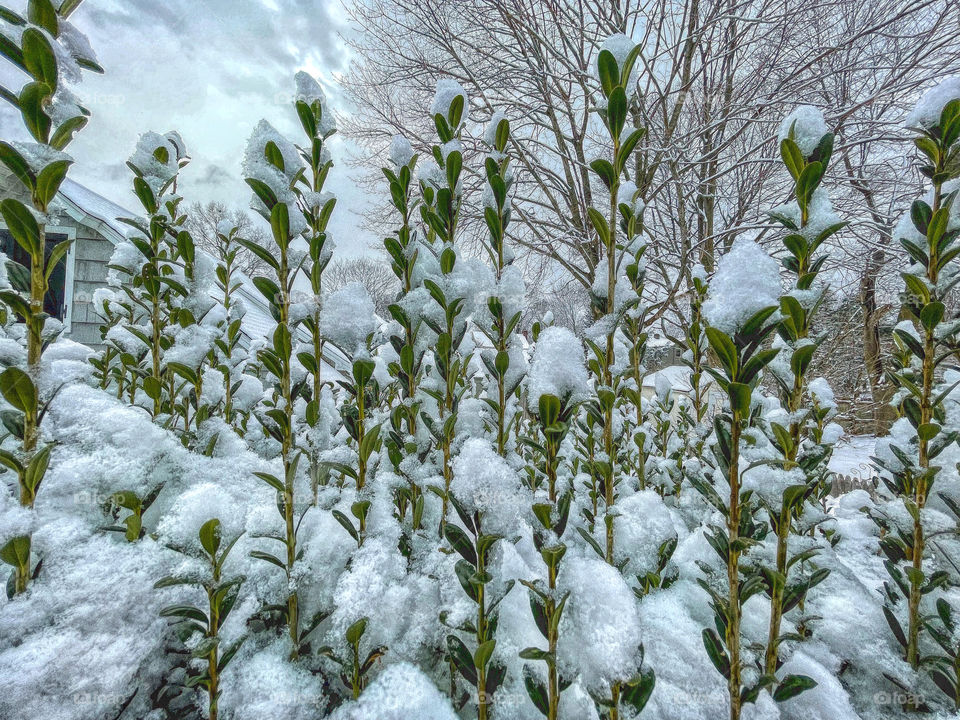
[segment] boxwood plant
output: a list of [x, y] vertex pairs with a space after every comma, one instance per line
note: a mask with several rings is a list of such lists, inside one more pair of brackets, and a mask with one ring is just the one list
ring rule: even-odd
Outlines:
[[[0, 86], [0, 96], [19, 112], [30, 141], [25, 143], [0, 142], [0, 160], [15, 177], [22, 197], [8, 197], [0, 201], [0, 214], [10, 234], [29, 259], [29, 269], [8, 261], [7, 268], [14, 287], [0, 292], [0, 299], [26, 326], [24, 367], [12, 366], [0, 372], [0, 393], [13, 409], [4, 413], [3, 424], [17, 442], [16, 450], [0, 449], [0, 463], [16, 476], [20, 505], [32, 509], [50, 462], [52, 446], [41, 442], [40, 424], [50, 400], [37, 385], [43, 350], [62, 328], [45, 310], [50, 276], [69, 251], [70, 241], [63, 241], [47, 251], [45, 227], [48, 211], [73, 161], [64, 151], [78, 130], [85, 126], [89, 114], [62, 85], [63, 64], [73, 64], [77, 70], [103, 71], [94, 59], [72, 44], [60, 44], [62, 26], [80, 4], [80, 0], [66, 0], [57, 6], [50, 0], [28, 0], [25, 17], [0, 5], [0, 14], [5, 22], [22, 29], [17, 42], [5, 34], [0, 42], [0, 53], [12, 66], [29, 77], [18, 93]], [[40, 570], [42, 561], [33, 564], [32, 537], [27, 534], [13, 537], [0, 549], [0, 560], [13, 567], [6, 586], [8, 597], [24, 592]]]

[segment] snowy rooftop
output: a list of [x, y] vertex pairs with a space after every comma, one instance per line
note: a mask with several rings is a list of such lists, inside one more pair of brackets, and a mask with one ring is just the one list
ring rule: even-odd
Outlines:
[[[115, 243], [123, 239], [126, 233], [126, 226], [117, 219], [123, 217], [136, 217], [137, 213], [132, 212], [113, 202], [71, 179], [66, 178], [60, 188], [60, 195], [90, 217], [101, 222], [107, 231], [103, 235]], [[115, 237], [110, 237], [111, 232], [115, 233]]]
[[[689, 393], [693, 390], [690, 381], [691, 369], [684, 365], [675, 365], [665, 367], [650, 374], [644, 377], [643, 382], [643, 388], [655, 388], [659, 377], [665, 378], [669, 383], [672, 390], [684, 393]], [[706, 386], [712, 382], [709, 376], [704, 375], [702, 381]]]
[[[118, 219], [128, 217], [137, 217], [140, 213], [133, 212], [106, 198], [87, 187], [67, 178], [60, 187], [60, 198], [93, 221], [88, 223], [100, 232], [106, 239], [115, 244], [119, 243], [125, 238], [128, 227]], [[250, 278], [241, 276], [242, 284], [238, 291], [244, 301], [247, 311], [243, 318], [243, 332], [250, 339], [265, 337], [275, 329], [276, 324], [270, 312]]]

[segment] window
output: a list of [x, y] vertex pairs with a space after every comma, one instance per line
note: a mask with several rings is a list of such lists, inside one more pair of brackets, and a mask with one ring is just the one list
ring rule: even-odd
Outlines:
[[[49, 278], [49, 288], [45, 301], [45, 312], [60, 320], [64, 320], [66, 305], [66, 255], [58, 263]], [[30, 266], [30, 260], [28, 255], [5, 229], [0, 229], [0, 250], [10, 259], [22, 265], [29, 270]], [[67, 234], [53, 233], [46, 233], [46, 254], [48, 258], [54, 246], [68, 239]]]

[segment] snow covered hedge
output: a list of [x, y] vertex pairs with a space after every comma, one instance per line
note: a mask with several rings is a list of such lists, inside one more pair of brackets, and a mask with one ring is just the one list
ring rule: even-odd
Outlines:
[[[643, 359], [653, 303], [644, 285], [647, 244], [657, 241], [628, 160], [644, 136], [629, 114], [640, 49], [622, 35], [605, 42], [595, 67], [595, 128], [607, 138], [590, 168], [601, 191], [588, 219], [604, 248], [591, 298], [596, 321], [582, 337], [526, 313], [523, 276], [510, 245], [516, 142], [509, 119], [497, 113], [481, 134], [487, 152], [476, 168], [463, 165], [471, 99], [455, 81], [442, 79], [429, 112], [438, 134], [427, 158], [396, 137], [384, 173], [397, 221], [383, 248], [402, 289], [382, 319], [359, 284], [325, 296], [323, 275], [335, 249], [327, 224], [337, 200], [324, 189], [335, 122], [318, 82], [298, 73], [295, 109], [304, 134], [297, 144], [261, 120], [250, 137], [242, 170], [272, 239], [259, 246], [224, 224], [216, 257], [198, 251], [185, 225], [176, 179], [189, 160], [179, 134], [144, 133], [129, 163], [142, 212], [111, 261], [110, 286], [97, 294], [105, 343], [98, 354], [61, 338], [58, 323], [41, 312], [46, 285], [42, 227], [71, 160], [62, 152], [87, 115], [64, 84], [100, 67], [68, 19], [79, 3], [30, 0], [25, 14], [1, 10], [0, 53], [32, 78], [19, 92], [3, 95], [21, 110], [33, 143], [0, 142], [0, 159], [24, 188], [0, 203], [5, 225], [31, 258], [31, 268], [0, 262], [2, 316], [0, 558], [10, 569], [7, 596], [0, 603], [0, 716], [7, 718], [165, 718], [509, 719], [672, 718], [888, 718], [916, 712], [949, 717], [960, 709], [959, 376], [952, 367], [960, 322], [946, 316], [944, 298], [958, 282], [960, 86], [952, 79], [926, 95], [910, 118], [931, 190], [906, 213], [897, 233], [908, 255], [894, 403], [902, 416], [874, 459], [885, 487], [873, 498], [861, 489], [832, 499], [828, 461], [840, 435], [831, 388], [808, 371], [820, 341], [816, 316], [826, 287], [819, 274], [845, 223], [834, 215], [824, 183], [835, 141], [819, 110], [802, 106], [784, 121], [777, 143], [794, 197], [769, 213], [780, 242], [773, 255], [745, 235], [721, 258], [711, 279], [700, 265], [689, 270], [689, 319], [679, 343], [690, 386], [683, 393], [659, 376], [650, 391]], [[477, 258], [460, 247], [464, 178], [479, 173], [487, 235]], [[255, 286], [275, 323], [265, 338], [244, 339], [241, 285]], [[240, 246], [262, 258], [267, 273], [244, 279], [233, 265]]]

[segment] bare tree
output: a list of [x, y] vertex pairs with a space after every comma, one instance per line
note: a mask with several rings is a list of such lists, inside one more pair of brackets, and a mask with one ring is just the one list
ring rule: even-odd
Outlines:
[[[264, 246], [269, 246], [264, 230], [254, 223], [248, 212], [239, 208], [231, 208], [222, 202], [212, 201], [204, 205], [198, 202], [190, 204], [187, 214], [186, 228], [193, 236], [198, 247], [216, 257], [218, 245], [217, 230], [221, 223], [225, 222], [238, 228], [238, 236]], [[236, 268], [249, 277], [261, 274], [266, 270], [266, 263], [248, 250], [238, 246]]]
[[[495, 110], [509, 117], [517, 157], [512, 242], [521, 248], [530, 277], [580, 285], [586, 298], [602, 253], [585, 211], [604, 190], [590, 182], [589, 162], [605, 150], [594, 117], [586, 111], [598, 85], [592, 67], [603, 38], [620, 31], [642, 44], [637, 101], [631, 109], [633, 125], [647, 130], [635, 158], [632, 175], [646, 204], [649, 300], [659, 305], [649, 317], [671, 329], [683, 319], [690, 267], [699, 260], [709, 270], [739, 232], [764, 240], [771, 230], [765, 210], [789, 200], [789, 180], [777, 170], [775, 135], [781, 119], [797, 104], [817, 105], [837, 131], [837, 157], [826, 180], [842, 217], [857, 220], [837, 241], [834, 270], [843, 291], [859, 300], [858, 333], [843, 332], [860, 346], [865, 370], [860, 380], [877, 401], [884, 395], [880, 331], [887, 305], [891, 230], [912, 188], [904, 187], [903, 110], [931, 80], [960, 66], [957, 2], [937, 0], [680, 0], [463, 0], [454, 4], [414, 0], [365, 0], [349, 10], [359, 31], [351, 41], [358, 58], [345, 82], [358, 109], [341, 128], [367, 151], [360, 162], [382, 159], [392, 134], [405, 134], [419, 150], [427, 149], [434, 131], [424, 112], [438, 76], [452, 75], [470, 92], [473, 138]], [[467, 140], [466, 167], [481, 168], [468, 154], [483, 149]], [[467, 209], [478, 232], [484, 232], [475, 207]], [[386, 214], [373, 212], [371, 222], [377, 225]]]
[[324, 290], [326, 294], [337, 291], [349, 283], [357, 282], [364, 286], [373, 301], [377, 314], [382, 318], [390, 318], [388, 306], [395, 302], [399, 286], [396, 276], [391, 271], [388, 264], [381, 259], [366, 257], [337, 259], [324, 271]]

